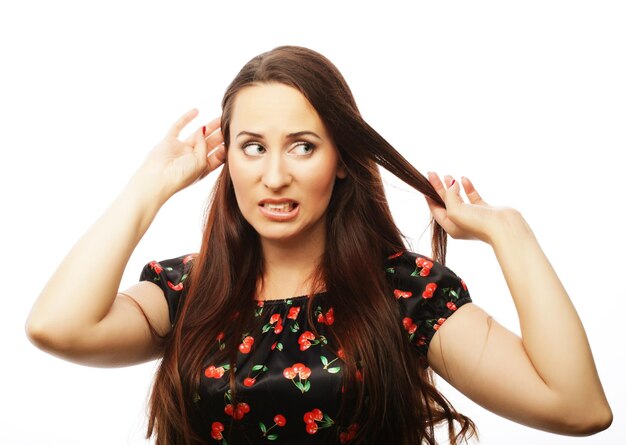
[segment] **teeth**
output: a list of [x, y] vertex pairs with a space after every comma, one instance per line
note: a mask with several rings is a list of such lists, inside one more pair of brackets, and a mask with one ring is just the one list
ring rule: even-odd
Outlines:
[[269, 210], [277, 212], [287, 212], [291, 211], [294, 207], [294, 203], [288, 203], [276, 204], [264, 203], [264, 207]]

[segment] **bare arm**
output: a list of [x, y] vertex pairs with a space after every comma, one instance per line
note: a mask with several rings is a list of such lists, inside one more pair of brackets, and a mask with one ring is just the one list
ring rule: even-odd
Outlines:
[[[497, 217], [488, 224], [481, 224], [483, 233], [475, 235], [492, 245], [517, 309], [522, 334], [521, 338], [500, 325], [475, 304], [468, 304], [448, 319], [433, 338], [427, 355], [434, 370], [462, 392], [491, 411], [523, 424], [555, 433], [571, 435], [589, 435], [607, 428], [612, 423], [612, 413], [601, 384], [582, 323], [566, 291], [523, 217], [516, 210], [500, 208], [496, 211]], [[466, 178], [463, 185], [473, 205], [487, 206]], [[466, 219], [457, 235], [467, 231], [472, 224]], [[448, 205], [455, 220], [455, 202]], [[434, 178], [430, 181], [439, 189]]]
[[[149, 227], [160, 208], [174, 193], [206, 175], [223, 161], [223, 148], [207, 159], [207, 144], [200, 129], [184, 143], [177, 140], [179, 133], [198, 113], [194, 110], [182, 117], [172, 128], [164, 140], [154, 149], [117, 198], [97, 221], [80, 239], [67, 255], [47, 283], [33, 307], [26, 324], [27, 335], [36, 346], [70, 361], [97, 366], [119, 366], [148, 360], [159, 355], [159, 343], [150, 333], [150, 325], [162, 336], [169, 331], [168, 313], [162, 291], [155, 285], [147, 282], [139, 283], [123, 293], [118, 292], [122, 275], [131, 254]], [[221, 141], [221, 133], [216, 132], [209, 142], [218, 145]], [[212, 122], [211, 132], [220, 124], [217, 119]]]

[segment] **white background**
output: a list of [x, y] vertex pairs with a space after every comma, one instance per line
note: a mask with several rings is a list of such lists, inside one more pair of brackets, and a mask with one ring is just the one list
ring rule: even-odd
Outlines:
[[[0, 8], [0, 117], [2, 214], [1, 247], [2, 296], [0, 406], [0, 444], [144, 444], [145, 418], [144, 405], [156, 362], [121, 369], [97, 369], [66, 363], [31, 346], [24, 333], [24, 324], [32, 303], [70, 247], [115, 198], [143, 158], [177, 117], [194, 106], [202, 112], [193, 129], [219, 114], [221, 97], [231, 79], [251, 57], [282, 44], [305, 45], [329, 57], [345, 75], [366, 120], [423, 172], [469, 176], [488, 203], [517, 207], [529, 222], [568, 291], [584, 323], [615, 419], [611, 429], [587, 438], [562, 437], [520, 426], [482, 409], [442, 382], [441, 389], [459, 410], [476, 420], [484, 444], [617, 444], [626, 435], [624, 288], [623, 161], [618, 161], [626, 145], [626, 12], [622, 1], [431, 2], [427, 4], [309, 1], [289, 1], [155, 2], [97, 2], [39, 1], [3, 2]], [[165, 205], [129, 262], [121, 287], [134, 284], [144, 263], [198, 250], [201, 215], [214, 175], [204, 181], [178, 194]], [[496, 261], [487, 245], [451, 239], [447, 264], [466, 280], [475, 301], [511, 330], [519, 332], [515, 309]], [[413, 249], [428, 253], [428, 210], [421, 195], [388, 177], [389, 196], [398, 224], [413, 241]]]

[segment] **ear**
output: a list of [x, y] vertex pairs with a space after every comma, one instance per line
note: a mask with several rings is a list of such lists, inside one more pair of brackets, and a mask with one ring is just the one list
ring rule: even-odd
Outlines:
[[340, 163], [339, 161], [336, 175], [339, 179], [343, 179], [347, 177], [347, 172], [345, 166], [341, 161]]

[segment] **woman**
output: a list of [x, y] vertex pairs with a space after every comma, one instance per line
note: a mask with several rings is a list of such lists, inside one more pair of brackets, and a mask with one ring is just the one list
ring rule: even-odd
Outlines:
[[[36, 301], [26, 326], [29, 337], [39, 347], [67, 359], [96, 366], [123, 366], [162, 357], [151, 394], [148, 436], [156, 434], [157, 444], [208, 443], [435, 443], [434, 425], [447, 422], [451, 444], [476, 433], [471, 419], [456, 412], [432, 384], [432, 370], [485, 408], [522, 424], [560, 434], [589, 435], [609, 427], [612, 418], [580, 320], [566, 292], [522, 216], [513, 208], [493, 207], [484, 202], [468, 178], [457, 181], [430, 172], [426, 179], [362, 119], [347, 84], [334, 65], [318, 53], [301, 47], [279, 47], [253, 58], [239, 73], [224, 94], [222, 115], [181, 142], [177, 137], [198, 113], [193, 109], [178, 120], [137, 171], [120, 196], [68, 254]], [[127, 261], [158, 211], [171, 196], [223, 165], [210, 204], [200, 253], [147, 263], [137, 284], [119, 293], [118, 288]], [[501, 326], [472, 301], [464, 281], [445, 266], [446, 234], [462, 239], [479, 239], [493, 247], [519, 314], [522, 339]], [[433, 258], [407, 251], [390, 214], [376, 163], [424, 193], [433, 217]]]

